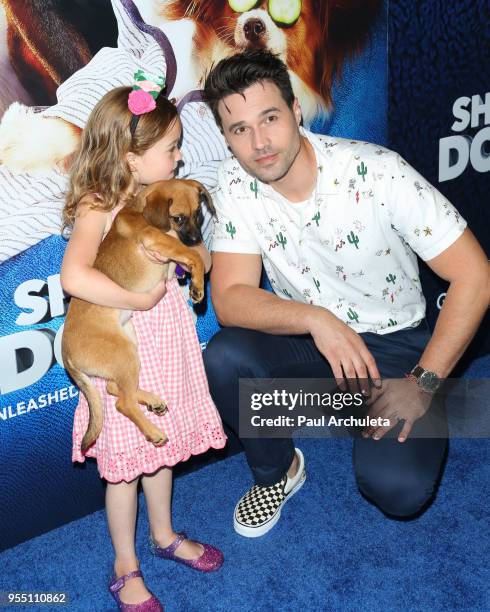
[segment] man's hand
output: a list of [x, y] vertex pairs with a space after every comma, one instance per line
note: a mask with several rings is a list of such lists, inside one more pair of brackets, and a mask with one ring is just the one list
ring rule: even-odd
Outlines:
[[346, 390], [345, 378], [353, 389], [353, 391], [360, 391], [366, 396], [371, 395], [370, 377], [376, 387], [381, 387], [381, 378], [375, 360], [360, 335], [333, 314], [322, 308], [316, 311], [309, 326], [311, 335], [317, 348], [324, 356], [330, 365], [339, 388], [344, 391]]
[[373, 389], [371, 396], [365, 403], [370, 407], [367, 416], [374, 418], [390, 419], [390, 426], [367, 426], [364, 430], [362, 435], [366, 438], [371, 437], [375, 440], [379, 440], [401, 420], [406, 421], [398, 437], [398, 442], [404, 442], [410, 433], [414, 423], [426, 413], [433, 399], [433, 395], [420, 389], [414, 380], [406, 378], [384, 380], [382, 389]]

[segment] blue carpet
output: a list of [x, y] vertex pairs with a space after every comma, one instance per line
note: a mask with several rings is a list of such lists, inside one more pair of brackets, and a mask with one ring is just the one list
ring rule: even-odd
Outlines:
[[[147, 584], [163, 601], [168, 611], [281, 611], [285, 610], [326, 611], [407, 611], [490, 610], [489, 541], [490, 445], [488, 440], [452, 440], [445, 473], [436, 500], [426, 513], [414, 521], [404, 522], [388, 519], [358, 494], [351, 467], [351, 441], [339, 439], [302, 439], [298, 443], [305, 453], [308, 477], [304, 487], [286, 506], [279, 524], [264, 537], [251, 541], [234, 534], [231, 521], [234, 504], [251, 482], [243, 453], [179, 478], [175, 481], [174, 504], [175, 528], [187, 530], [190, 535], [218, 545], [225, 553], [225, 566], [216, 574], [202, 575], [183, 566], [153, 558], [146, 549], [147, 520], [144, 497], [140, 495], [140, 509], [137, 533], [137, 547]], [[0, 589], [68, 591], [71, 603], [65, 609], [87, 612], [115, 609], [105, 586], [113, 562], [104, 511], [100, 511], [3, 552], [0, 556]]]
[[462, 377], [468, 379], [490, 379], [490, 355], [487, 354], [472, 361], [462, 374]]

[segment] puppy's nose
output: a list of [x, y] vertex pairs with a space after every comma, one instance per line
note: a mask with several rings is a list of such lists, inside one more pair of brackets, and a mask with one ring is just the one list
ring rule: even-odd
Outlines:
[[193, 246], [199, 244], [202, 240], [202, 236], [201, 232], [199, 228], [194, 228], [189, 231], [182, 231], [178, 232], [179, 237], [182, 243], [187, 246]]
[[257, 18], [250, 18], [244, 25], [244, 32], [245, 38], [251, 42], [258, 42], [265, 33], [266, 27], [263, 21]]

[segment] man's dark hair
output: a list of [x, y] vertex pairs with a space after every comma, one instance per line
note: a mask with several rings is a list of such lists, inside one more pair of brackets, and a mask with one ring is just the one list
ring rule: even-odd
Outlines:
[[222, 123], [218, 111], [218, 104], [226, 96], [236, 93], [243, 94], [245, 89], [261, 81], [269, 81], [277, 86], [284, 100], [289, 107], [293, 108], [294, 96], [287, 67], [281, 59], [269, 51], [250, 49], [223, 59], [211, 70], [206, 79], [204, 88], [203, 97], [211, 110], [218, 126], [222, 129]]

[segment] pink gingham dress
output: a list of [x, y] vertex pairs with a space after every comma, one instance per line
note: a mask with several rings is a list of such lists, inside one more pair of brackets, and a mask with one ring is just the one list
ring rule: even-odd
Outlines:
[[167, 291], [163, 299], [150, 310], [133, 312], [132, 320], [137, 336], [140, 361], [140, 388], [156, 394], [167, 402], [168, 410], [164, 416], [158, 416], [148, 411], [145, 406], [140, 406], [149, 420], [166, 433], [169, 440], [163, 447], [156, 447], [148, 441], [130, 419], [119, 413], [115, 407], [116, 398], [106, 393], [106, 381], [98, 378], [92, 378], [103, 401], [104, 411], [104, 422], [102, 431], [95, 443], [83, 454], [81, 450], [81, 441], [87, 429], [89, 414], [87, 401], [81, 392], [74, 416], [72, 461], [84, 462], [86, 457], [96, 457], [100, 476], [111, 482], [130, 481], [142, 474], [149, 474], [163, 466], [172, 466], [194, 455], [203, 453], [210, 448], [223, 448], [226, 443], [226, 438], [218, 412], [211, 398], [202, 360], [201, 350], [190, 310], [176, 278], [167, 281]]

